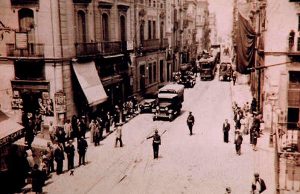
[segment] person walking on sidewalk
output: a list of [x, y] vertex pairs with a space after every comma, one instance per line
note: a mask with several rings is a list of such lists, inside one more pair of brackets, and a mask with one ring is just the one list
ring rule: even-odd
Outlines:
[[232, 75], [233, 83], [233, 85], [235, 85], [237, 77], [237, 72], [235, 70]]
[[230, 124], [228, 123], [228, 119], [225, 119], [225, 123], [223, 123], [223, 128], [224, 138], [224, 142], [227, 143], [229, 142], [228, 138], [230, 129]]
[[192, 131], [195, 120], [194, 116], [193, 116], [191, 111], [190, 111], [188, 116], [187, 119], [187, 123], [190, 133], [191, 136], [193, 134]]
[[38, 194], [42, 193], [44, 181], [44, 178], [43, 173], [40, 169], [39, 171], [39, 167], [38, 164], [35, 164], [31, 174], [32, 180], [32, 191], [33, 191], [37, 194]]
[[259, 193], [263, 193], [266, 189], [266, 185], [263, 179], [259, 177], [259, 173], [254, 173], [254, 181], [252, 182], [252, 186], [254, 185], [256, 186], [256, 190], [260, 191], [259, 192]]
[[237, 133], [237, 137], [234, 143], [235, 143], [236, 153], [239, 155], [241, 155], [241, 147], [243, 139], [242, 135], [241, 135], [239, 130], [237, 130], [236, 133]]
[[93, 143], [94, 141], [94, 134], [96, 129], [96, 125], [94, 119], [92, 119], [90, 125], [89, 124], [90, 134], [90, 143]]
[[122, 123], [117, 123], [116, 126], [117, 126], [116, 130], [116, 134], [115, 147], [117, 147], [118, 140], [120, 143], [120, 147], [124, 146], [123, 145], [122, 138]]
[[252, 146], [254, 151], [257, 151], [256, 147], [258, 138], [258, 132], [257, 131], [253, 131], [252, 140]]
[[73, 146], [71, 139], [70, 141], [69, 139], [68, 144], [65, 148], [65, 151], [67, 155], [68, 163], [68, 170], [73, 169], [74, 167], [74, 161], [75, 149], [74, 144]]
[[88, 146], [87, 142], [84, 138], [84, 136], [81, 136], [77, 143], [77, 149], [79, 156], [79, 167], [81, 164], [85, 165], [85, 156]]
[[153, 144], [152, 142], [154, 157], [154, 159], [157, 159], [158, 158], [159, 148], [160, 144], [161, 146], [161, 137], [158, 133], [158, 131], [159, 130], [155, 129], [155, 134], [149, 137], [146, 138], [148, 139], [153, 138]]

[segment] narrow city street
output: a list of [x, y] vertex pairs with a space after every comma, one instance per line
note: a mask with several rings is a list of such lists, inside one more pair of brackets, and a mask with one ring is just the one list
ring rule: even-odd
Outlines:
[[[233, 192], [240, 194], [249, 193], [254, 172], [262, 172], [265, 165], [273, 160], [272, 153], [265, 152], [265, 158], [261, 158], [261, 150], [254, 152], [249, 143], [249, 136], [244, 136], [244, 142], [242, 146], [242, 155], [238, 156], [235, 152], [235, 148], [233, 142], [234, 134], [231, 105], [231, 91], [230, 82], [221, 82], [216, 79], [212, 81], [200, 81], [198, 76], [197, 83], [194, 88], [185, 89], [185, 101], [180, 115], [173, 122], [165, 121], [152, 121], [152, 114], [141, 114], [123, 126], [123, 147], [114, 148], [115, 138], [114, 133], [101, 142], [100, 148], [89, 145], [87, 155], [88, 165], [77, 167], [78, 162], [76, 159], [74, 176], [70, 176], [68, 172], [58, 176], [55, 173], [44, 188], [44, 192], [51, 193], [124, 193], [201, 193], [205, 194], [224, 193], [226, 187], [231, 187]], [[162, 144], [159, 151], [159, 159], [153, 160], [152, 141], [145, 138], [152, 134], [156, 127], [162, 135]], [[232, 124], [228, 145], [223, 142], [222, 123], [227, 117]], [[186, 119], [189, 111], [193, 112], [196, 120], [192, 136], [189, 135]], [[264, 193], [272, 193], [271, 188]]]

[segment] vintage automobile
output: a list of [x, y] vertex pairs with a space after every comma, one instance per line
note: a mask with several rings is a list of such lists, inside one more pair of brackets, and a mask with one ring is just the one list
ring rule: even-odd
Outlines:
[[186, 87], [194, 87], [194, 86], [196, 83], [196, 78], [192, 70], [193, 70], [191, 64], [184, 64], [180, 66], [180, 70], [177, 76], [177, 83], [180, 84], [184, 85]]
[[146, 94], [145, 98], [139, 103], [140, 113], [154, 113], [156, 109], [157, 103], [158, 105], [157, 93], [156, 91], [156, 93]]
[[230, 61], [222, 61], [220, 65], [219, 72], [219, 80], [222, 81], [230, 81], [232, 77], [232, 66]]
[[200, 74], [201, 80], [208, 79], [213, 80], [215, 75], [216, 69], [217, 56], [212, 56], [208, 54], [207, 54], [203, 56], [199, 61]]
[[184, 100], [184, 86], [179, 84], [168, 84], [160, 89], [158, 95], [158, 106], [156, 106], [156, 111], [154, 115], [153, 116], [153, 121], [160, 119], [167, 119], [171, 122], [178, 114], [179, 116], [182, 107], [182, 103]]

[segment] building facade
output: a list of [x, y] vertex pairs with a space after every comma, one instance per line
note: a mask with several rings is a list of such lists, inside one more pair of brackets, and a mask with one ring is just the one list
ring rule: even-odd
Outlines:
[[209, 33], [210, 35], [209, 22], [209, 11], [208, 6], [209, 4], [207, 0], [197, 0], [197, 4], [196, 21], [196, 27], [197, 31], [196, 35], [196, 39], [199, 44], [198, 45], [197, 51], [200, 52], [204, 50], [208, 50], [210, 45], [210, 40]]

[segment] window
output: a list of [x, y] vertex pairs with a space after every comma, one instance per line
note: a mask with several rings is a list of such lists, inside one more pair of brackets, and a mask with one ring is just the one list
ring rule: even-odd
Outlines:
[[77, 39], [78, 37], [78, 42], [82, 43], [85, 42], [86, 42], [86, 28], [85, 13], [82, 11], [78, 11], [77, 16], [78, 14], [78, 32], [77, 32], [78, 34]]
[[157, 82], [157, 77], [156, 66], [156, 62], [154, 62], [153, 65], [153, 81], [156, 82]]
[[144, 21], [141, 21], [140, 28], [140, 44], [143, 45], [144, 39]]
[[156, 39], [156, 21], [153, 21], [153, 39]]
[[151, 6], [151, 0], [149, 0], [149, 6]]
[[163, 4], [162, 2], [160, 7], [163, 8]]
[[153, 83], [152, 82], [152, 73], [153, 75], [152, 70], [152, 63], [150, 63], [148, 68], [149, 72], [149, 84]]
[[150, 40], [152, 38], [151, 35], [151, 30], [152, 32], [151, 27], [151, 21], [149, 19], [148, 24], [148, 39]]
[[140, 4], [143, 4], [144, 2], [144, 0], [140, 0]]
[[14, 66], [15, 70], [15, 75], [16, 79], [25, 80], [45, 80], [45, 69], [44, 71], [45, 65], [42, 63], [23, 62], [15, 62]]
[[109, 35], [108, 30], [109, 32], [108, 27], [108, 16], [107, 14], [103, 14], [102, 17], [102, 25], [103, 37], [103, 41], [109, 41]]
[[157, 2], [153, 1], [153, 7], [156, 7], [156, 3]]
[[300, 15], [298, 15], [298, 31], [300, 31]]
[[297, 51], [300, 51], [300, 37], [298, 37], [297, 40]]

